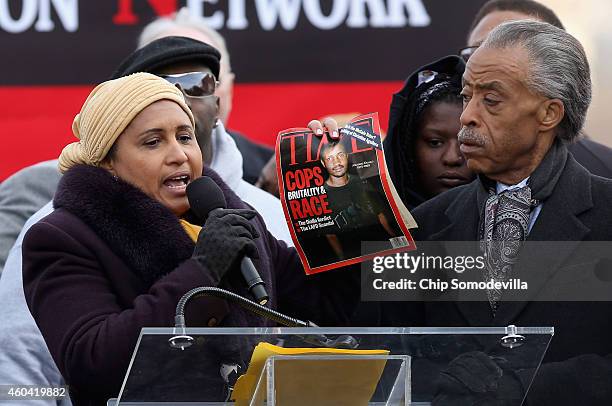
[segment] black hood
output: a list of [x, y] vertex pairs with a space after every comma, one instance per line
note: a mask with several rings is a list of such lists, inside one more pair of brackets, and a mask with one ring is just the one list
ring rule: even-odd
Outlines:
[[[396, 161], [399, 159], [393, 146], [394, 142], [394, 138], [399, 136], [397, 132], [402, 115], [411, 96], [414, 92], [418, 83], [418, 73], [425, 70], [430, 70], [439, 73], [443, 73], [448, 75], [461, 77], [465, 69], [465, 63], [463, 59], [458, 56], [450, 55], [419, 68], [409, 76], [401, 90], [393, 95], [390, 109], [388, 131], [387, 135], [384, 141], [385, 158], [391, 178], [396, 182], [397, 176], [397, 166]], [[413, 190], [412, 193], [408, 193], [417, 200], [424, 201]], [[405, 202], [407, 206], [415, 206], [421, 201], [416, 201], [412, 204]]]

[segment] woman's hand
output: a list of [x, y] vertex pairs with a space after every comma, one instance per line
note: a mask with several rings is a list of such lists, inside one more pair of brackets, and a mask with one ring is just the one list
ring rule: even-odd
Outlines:
[[210, 273], [216, 277], [218, 283], [228, 271], [236, 265], [245, 256], [258, 259], [258, 253], [254, 239], [259, 237], [257, 230], [249, 221], [257, 215], [256, 211], [248, 209], [216, 209], [210, 213], [199, 235], [194, 250], [193, 257], [201, 263]]
[[312, 120], [308, 123], [308, 127], [318, 136], [322, 136], [327, 131], [331, 140], [338, 140], [339, 138], [338, 126], [337, 121], [330, 117], [326, 117], [322, 122], [318, 120]]

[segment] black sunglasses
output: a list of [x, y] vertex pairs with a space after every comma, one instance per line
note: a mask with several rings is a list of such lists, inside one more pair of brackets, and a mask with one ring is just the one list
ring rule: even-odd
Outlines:
[[187, 72], [189, 73], [162, 75], [157, 75], [174, 85], [179, 85], [179, 88], [188, 96], [197, 98], [206, 97], [213, 95], [219, 83], [211, 73], [193, 72]]

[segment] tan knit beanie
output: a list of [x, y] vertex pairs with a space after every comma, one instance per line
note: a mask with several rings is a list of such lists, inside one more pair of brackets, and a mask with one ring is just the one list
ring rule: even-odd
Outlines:
[[180, 90], [165, 80], [149, 73], [136, 73], [131, 75], [104, 82], [94, 88], [83, 105], [80, 113], [75, 116], [72, 127], [73, 134], [80, 140], [66, 146], [61, 153], [59, 159], [59, 169], [63, 173], [77, 164], [83, 164], [97, 166], [103, 161], [112, 146], [123, 131], [139, 113], [154, 102], [166, 99], [176, 102], [187, 114], [195, 129], [195, 124], [192, 112], [190, 111]]

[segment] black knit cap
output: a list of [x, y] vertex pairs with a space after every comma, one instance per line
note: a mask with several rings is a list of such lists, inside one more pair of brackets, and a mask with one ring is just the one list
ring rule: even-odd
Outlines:
[[217, 49], [205, 43], [191, 38], [174, 36], [160, 38], [154, 41], [130, 54], [119, 66], [110, 79], [114, 79], [137, 72], [151, 72], [179, 62], [194, 62], [201, 63], [209, 68], [216, 78], [219, 78], [220, 62], [221, 55]]

